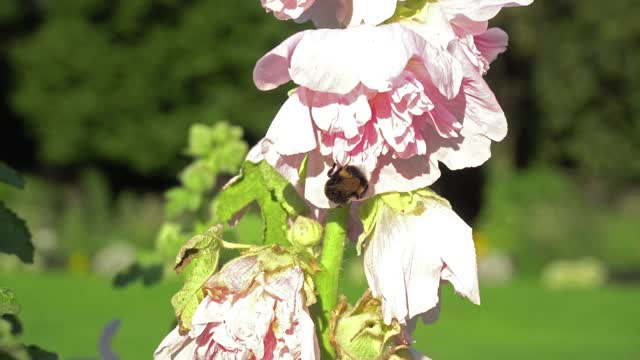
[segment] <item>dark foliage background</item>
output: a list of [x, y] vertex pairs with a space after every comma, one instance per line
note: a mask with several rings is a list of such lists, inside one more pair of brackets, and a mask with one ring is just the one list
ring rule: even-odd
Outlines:
[[[82, 235], [94, 228], [121, 229], [122, 237], [135, 233], [133, 242], [144, 247], [146, 237], [161, 220], [147, 222], [148, 228], [134, 225], [123, 212], [144, 208], [152, 220], [157, 218], [159, 202], [147, 201], [141, 206], [136, 194], [144, 193], [154, 198], [176, 182], [175, 173], [187, 163], [182, 150], [186, 146], [188, 127], [196, 121], [211, 124], [224, 119], [244, 128], [244, 138], [251, 144], [261, 138], [286, 95], [287, 87], [272, 92], [259, 92], [252, 83], [251, 74], [255, 60], [292, 33], [310, 25], [277, 21], [253, 1], [229, 2], [210, 0], [59, 0], [55, 1], [5, 0], [0, 3], [0, 74], [0, 152], [4, 161], [33, 177], [31, 195], [24, 195], [20, 202], [36, 223], [56, 227], [67, 255], [79, 247], [90, 254], [110, 239], [86, 247]], [[493, 24], [507, 29], [512, 39], [509, 51], [495, 62], [487, 78], [507, 113], [511, 129], [507, 140], [493, 147], [494, 156], [486, 167], [446, 174], [435, 186], [488, 242], [490, 248], [503, 250], [514, 256], [521, 269], [537, 270], [554, 259], [595, 255], [618, 274], [636, 273], [640, 267], [640, 252], [636, 220], [640, 214], [640, 43], [639, 3], [633, 0], [538, 1], [526, 9], [504, 9]], [[49, 200], [44, 209], [35, 206], [44, 198]], [[57, 217], [42, 214], [57, 209]]]

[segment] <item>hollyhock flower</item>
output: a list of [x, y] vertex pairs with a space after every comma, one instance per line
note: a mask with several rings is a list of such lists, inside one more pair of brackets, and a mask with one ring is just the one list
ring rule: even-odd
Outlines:
[[341, 28], [365, 24], [376, 25], [381, 23], [391, 17], [395, 12], [397, 0], [261, 0], [262, 5], [267, 12], [273, 12], [274, 16], [281, 20], [287, 20], [292, 19], [298, 22], [304, 22], [311, 19], [317, 28]]
[[[293, 35], [258, 61], [254, 71], [254, 80], [258, 88], [267, 91], [292, 80], [300, 86], [288, 99], [277, 114], [261, 145], [261, 156], [294, 184], [304, 184], [303, 196], [316, 207], [327, 208], [331, 205], [323, 192], [328, 170], [335, 164], [358, 166], [369, 178], [369, 188], [364, 197], [391, 191], [410, 191], [430, 185], [440, 176], [439, 161], [451, 169], [479, 166], [490, 157], [490, 142], [502, 140], [507, 130], [506, 119], [492, 92], [457, 43], [445, 50], [434, 47], [423, 37], [398, 23], [376, 27], [365, 25], [343, 30], [309, 30]], [[299, 179], [304, 156], [308, 156], [305, 179]]]
[[304, 272], [299, 266], [285, 267], [271, 271], [263, 270], [257, 254], [239, 258], [229, 263], [210, 278], [204, 287], [207, 295], [199, 305], [193, 317], [191, 329], [187, 334], [181, 335], [177, 327], [165, 338], [156, 350], [154, 356], [155, 360], [166, 359], [316, 359], [320, 359], [318, 343], [314, 331], [314, 324], [307, 310], [303, 293], [304, 279]]
[[[412, 318], [422, 314], [425, 322], [435, 321], [439, 308], [439, 287], [441, 280], [447, 280], [452, 284], [458, 294], [467, 298], [476, 305], [480, 303], [475, 252], [471, 229], [448, 205], [444, 200], [432, 194], [415, 194], [409, 195], [392, 194], [373, 201], [379, 201], [378, 207], [362, 239], [368, 239], [364, 256], [364, 264], [366, 277], [373, 296], [381, 299], [384, 322], [388, 324], [394, 319], [406, 325]], [[404, 201], [403, 197], [412, 196], [410, 202]]]
[[508, 35], [502, 30], [498, 28], [488, 28], [488, 21], [496, 15], [503, 7], [524, 6], [531, 4], [533, 0], [441, 0], [434, 2], [426, 2], [425, 7], [401, 22], [410, 27], [441, 48], [447, 48], [451, 41], [459, 41], [463, 48], [465, 54], [480, 73], [484, 74], [488, 71], [490, 63], [501, 53], [505, 51], [508, 43]]
[[533, 0], [438, 0], [436, 3], [441, 6], [444, 11], [449, 17], [453, 17], [457, 15], [462, 15], [474, 21], [486, 21], [496, 16], [503, 7], [527, 6], [533, 2]]
[[298, 19], [307, 9], [313, 5], [314, 0], [261, 0], [261, 3], [264, 9], [268, 12], [272, 12], [277, 19], [281, 20]]

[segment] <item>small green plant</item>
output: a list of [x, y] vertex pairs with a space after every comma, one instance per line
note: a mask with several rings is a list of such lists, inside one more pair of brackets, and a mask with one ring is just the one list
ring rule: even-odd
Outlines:
[[[59, 358], [55, 354], [45, 351], [34, 345], [25, 346], [15, 337], [22, 331], [17, 316], [20, 311], [20, 306], [11, 289], [0, 286], [0, 358], [18, 360], [53, 360]], [[31, 242], [31, 235], [24, 221], [0, 202], [0, 253], [15, 255], [22, 261], [26, 263], [32, 263], [34, 248]], [[0, 182], [19, 188], [24, 188], [24, 180], [11, 168], [0, 161]]]
[[[214, 125], [196, 124], [192, 125], [189, 132], [188, 146], [184, 153], [193, 160], [179, 174], [180, 185], [170, 189], [165, 194], [165, 221], [160, 227], [153, 250], [140, 252], [137, 263], [124, 272], [119, 274], [114, 280], [115, 286], [123, 286], [135, 280], [141, 280], [146, 284], [151, 284], [162, 278], [162, 269], [172, 266], [175, 257], [184, 242], [195, 235], [205, 231], [214, 218], [213, 201], [215, 190], [219, 187], [218, 180], [221, 176], [237, 173], [247, 153], [247, 144], [242, 140], [243, 132], [241, 128], [232, 126], [225, 122], [219, 122]], [[245, 226], [244, 231], [252, 231]]]

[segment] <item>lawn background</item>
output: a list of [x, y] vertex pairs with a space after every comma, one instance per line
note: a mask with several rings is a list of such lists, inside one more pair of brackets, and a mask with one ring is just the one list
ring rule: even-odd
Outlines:
[[[575, 289], [551, 290], [541, 287], [536, 281], [521, 279], [507, 286], [484, 286], [481, 290], [483, 304], [479, 307], [457, 297], [450, 286], [443, 287], [443, 307], [440, 321], [430, 326], [419, 326], [415, 334], [418, 348], [437, 360], [472, 359], [640, 359], [640, 311], [636, 308], [640, 302], [640, 289], [628, 287], [609, 287], [602, 289]], [[172, 327], [173, 315], [169, 300], [180, 284], [177, 279], [165, 281], [155, 286], [146, 288], [139, 284], [122, 289], [114, 289], [108, 279], [88, 275], [61, 273], [20, 273], [0, 274], [0, 282], [13, 289], [22, 307], [20, 317], [24, 330], [22, 340], [27, 343], [36, 343], [47, 349], [58, 352], [62, 359], [98, 358], [97, 343], [104, 326], [113, 319], [121, 319], [121, 325], [114, 339], [112, 348], [123, 360], [136, 359], [151, 359], [153, 350]], [[354, 301], [364, 288], [362, 281], [347, 281], [345, 288], [350, 301]]]

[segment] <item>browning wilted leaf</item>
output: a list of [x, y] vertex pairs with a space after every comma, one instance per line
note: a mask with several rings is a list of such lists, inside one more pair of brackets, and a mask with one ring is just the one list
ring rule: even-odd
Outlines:
[[181, 290], [174, 295], [171, 301], [178, 321], [180, 333], [184, 334], [189, 331], [194, 312], [201, 301], [205, 296], [202, 290], [203, 285], [216, 270], [218, 262], [221, 242], [222, 226], [218, 225], [212, 227], [203, 234], [197, 235], [185, 243], [176, 258], [174, 269], [180, 273], [184, 273], [185, 279], [185, 283]]
[[213, 247], [219, 250], [219, 243], [221, 239], [221, 235], [223, 229], [221, 225], [215, 225], [202, 234], [198, 234], [185, 243], [181, 248], [175, 260], [174, 269], [176, 272], [181, 273], [188, 264], [203, 251], [209, 250]]

